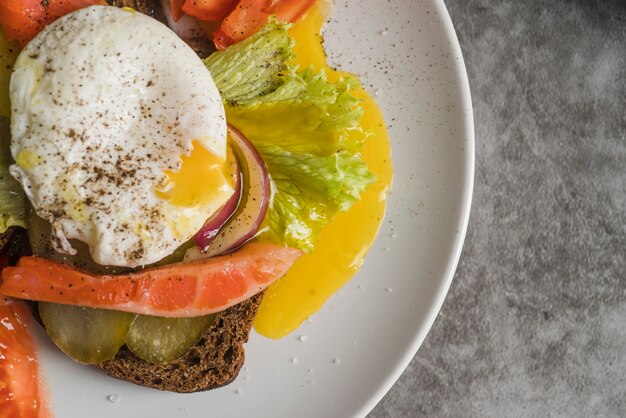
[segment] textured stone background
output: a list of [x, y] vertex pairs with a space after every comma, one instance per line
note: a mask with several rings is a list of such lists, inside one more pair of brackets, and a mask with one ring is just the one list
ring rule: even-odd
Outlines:
[[419, 352], [396, 384], [369, 417], [539, 417], [626, 416], [626, 0], [587, 1], [531, 0], [446, 0], [466, 59], [472, 93], [476, 126], [476, 176], [474, 200], [466, 244], [454, 282], [439, 317]]

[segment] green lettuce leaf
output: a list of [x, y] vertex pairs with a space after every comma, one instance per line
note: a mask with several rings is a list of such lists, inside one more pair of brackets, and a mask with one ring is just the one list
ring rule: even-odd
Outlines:
[[357, 201], [367, 185], [375, 181], [374, 176], [369, 172], [365, 163], [358, 155], [353, 155], [342, 151], [329, 156], [318, 156], [310, 154], [294, 153], [275, 145], [259, 144], [257, 148], [266, 164], [270, 173], [276, 192], [267, 218], [271, 233], [279, 241], [306, 251], [311, 251], [320, 234], [322, 227], [328, 223], [337, 212], [347, 210]]
[[26, 227], [25, 196], [20, 184], [9, 174], [9, 165], [13, 163], [9, 149], [10, 139], [9, 120], [5, 117], [0, 117], [0, 233], [4, 233], [9, 227], [14, 226]]
[[[289, 25], [272, 21], [255, 35], [222, 51], [216, 52], [204, 60], [227, 106], [227, 119], [256, 142], [276, 144], [296, 152], [311, 152], [321, 155], [330, 155], [341, 149], [357, 151], [362, 144], [349, 134], [351, 130], [360, 130], [359, 120], [363, 112], [358, 100], [350, 93], [361, 86], [357, 77], [346, 76], [335, 83], [328, 82], [325, 72], [309, 68], [299, 72], [297, 67], [290, 64], [294, 42], [286, 33]], [[263, 126], [272, 126], [272, 129], [262, 129]]]
[[288, 71], [287, 62], [293, 55], [292, 49], [294, 44], [293, 40], [287, 36], [288, 25], [272, 21], [254, 35], [237, 44], [230, 47], [223, 51], [216, 52], [206, 58], [204, 62], [217, 86], [224, 101], [232, 106], [243, 105], [274, 91], [283, 85]]
[[312, 250], [324, 225], [330, 222], [337, 212], [348, 210], [359, 198], [364, 189], [375, 180], [359, 153], [364, 136], [359, 122], [363, 112], [352, 92], [361, 87], [357, 77], [348, 76], [331, 83], [324, 72], [309, 68], [302, 70], [291, 64], [294, 42], [287, 34], [288, 25], [272, 21], [255, 35], [222, 51], [214, 53], [205, 62], [226, 104], [228, 122], [234, 125], [250, 139], [261, 154], [268, 168], [274, 187], [274, 197], [266, 218], [270, 237], [287, 245], [308, 251]]

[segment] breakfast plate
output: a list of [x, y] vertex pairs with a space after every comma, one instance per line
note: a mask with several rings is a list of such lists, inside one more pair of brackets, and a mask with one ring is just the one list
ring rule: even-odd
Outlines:
[[55, 348], [40, 327], [35, 332], [51, 399], [58, 417], [213, 417], [345, 417], [366, 415], [391, 387], [419, 348], [441, 307], [458, 261], [469, 216], [474, 170], [473, 118], [467, 78], [458, 42], [444, 3], [440, 0], [394, 0], [383, 5], [375, 0], [351, 1], [337, 0], [324, 32], [326, 49], [332, 64], [358, 74], [385, 114], [391, 140], [394, 171], [394, 184], [389, 196], [385, 221], [361, 271], [318, 312], [289, 335], [279, 340], [266, 339], [253, 331], [246, 349], [246, 362], [237, 379], [229, 385], [209, 392], [178, 394], [155, 391], [110, 378], [97, 369], [76, 364]]

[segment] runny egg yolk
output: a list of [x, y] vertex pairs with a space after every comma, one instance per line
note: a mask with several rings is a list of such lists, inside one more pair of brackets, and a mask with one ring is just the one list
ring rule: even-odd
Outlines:
[[156, 191], [158, 197], [168, 201], [174, 205], [182, 207], [201, 207], [209, 204], [213, 201], [216, 192], [226, 188], [230, 189], [234, 187], [233, 171], [231, 162], [234, 157], [228, 148], [228, 153], [226, 161], [212, 153], [196, 141], [192, 141], [193, 149], [189, 156], [182, 156], [181, 168], [177, 171], [165, 171], [169, 181], [164, 188]]
[[[283, 278], [267, 290], [254, 323], [257, 332], [271, 338], [281, 338], [297, 328], [306, 319], [322, 307], [326, 300], [341, 288], [360, 268], [367, 252], [374, 240], [384, 216], [386, 196], [392, 181], [391, 152], [385, 124], [382, 114], [375, 102], [362, 88], [353, 93], [361, 102], [364, 112], [361, 121], [362, 126], [369, 135], [364, 140], [362, 155], [370, 171], [377, 177], [377, 182], [369, 186], [349, 211], [339, 213], [324, 229], [314, 251], [301, 257]], [[329, 80], [337, 80], [343, 73], [332, 70], [327, 64], [322, 45], [320, 33], [324, 18], [318, 3], [307, 14], [303, 20], [295, 24], [289, 33], [296, 41], [296, 63], [302, 68], [312, 67], [325, 70]], [[273, 129], [263, 125], [262, 129]], [[365, 135], [362, 131], [354, 135]]]

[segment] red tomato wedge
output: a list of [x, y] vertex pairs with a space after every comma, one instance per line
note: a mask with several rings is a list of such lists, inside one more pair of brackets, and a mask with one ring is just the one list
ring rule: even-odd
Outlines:
[[[50, 21], [50, 23], [60, 17], [82, 8], [94, 5], [107, 5], [108, 3], [103, 0], [47, 0], [47, 8], [46, 12]], [[40, 2], [41, 4], [45, 2]]]
[[182, 7], [182, 11], [189, 15], [201, 20], [215, 21], [223, 19], [231, 13], [237, 5], [240, 0], [184, 0], [184, 3]]
[[276, 15], [277, 19], [283, 21], [295, 22], [298, 19], [311, 7], [312, 7], [316, 0], [275, 0], [262, 11], [271, 15]]
[[302, 251], [267, 243], [250, 243], [237, 251], [223, 256], [173, 264], [126, 275], [95, 275], [39, 257], [22, 257], [16, 266], [3, 269], [0, 293], [17, 298], [123, 311], [165, 317], [193, 317], [218, 312], [249, 298], [283, 276], [300, 255]]
[[42, 396], [39, 379], [39, 372], [35, 342], [29, 333], [27, 328], [31, 318], [27, 307], [21, 302], [8, 301], [4, 298], [0, 298], [0, 417], [43, 418], [52, 416], [46, 404], [42, 402]]
[[47, 25], [51, 23], [58, 18], [81, 8], [93, 5], [106, 5], [106, 0], [0, 0], [0, 26], [5, 37], [10, 40], [16, 40], [23, 46], [40, 32]]
[[174, 21], [178, 21], [181, 17], [183, 17], [185, 13], [183, 12], [182, 8], [185, 2], [185, 0], [170, 0], [170, 7], [172, 15], [172, 17]]
[[262, 26], [266, 24], [270, 15], [276, 15], [279, 20], [293, 22], [300, 18], [315, 2], [315, 0], [240, 0], [234, 9], [223, 21], [220, 27], [214, 34], [214, 43], [218, 49], [224, 49], [230, 45], [236, 43], [245, 39], [257, 32]]
[[0, 25], [2, 29], [4, 37], [9, 40], [16, 40], [23, 46], [39, 32], [44, 26], [38, 21], [37, 17], [42, 8], [40, 2], [34, 1], [17, 1], [7, 0], [0, 2]]
[[214, 43], [218, 49], [224, 49], [231, 44], [236, 43], [247, 38], [257, 32], [269, 19], [269, 14], [262, 12], [267, 0], [240, 0], [235, 8], [224, 20], [214, 35]]

